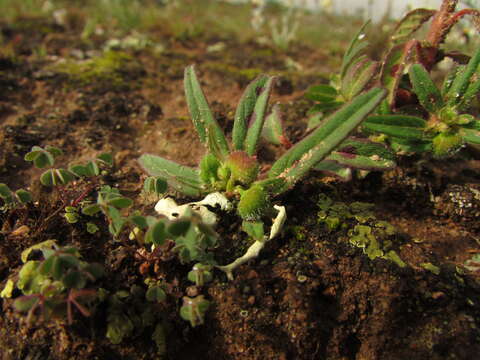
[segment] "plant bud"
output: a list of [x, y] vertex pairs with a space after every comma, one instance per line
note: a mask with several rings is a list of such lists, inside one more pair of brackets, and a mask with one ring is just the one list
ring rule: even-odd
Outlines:
[[270, 203], [268, 194], [262, 186], [255, 185], [250, 188], [242, 193], [240, 199], [238, 206], [238, 211], [240, 216], [245, 220], [252, 221], [257, 220], [264, 214], [265, 210], [269, 207]]
[[230, 154], [227, 159], [225, 165], [230, 169], [233, 180], [239, 182], [244, 185], [248, 185], [255, 181], [257, 177], [259, 170], [259, 165], [255, 157], [248, 156], [245, 152], [241, 151], [237, 151]]

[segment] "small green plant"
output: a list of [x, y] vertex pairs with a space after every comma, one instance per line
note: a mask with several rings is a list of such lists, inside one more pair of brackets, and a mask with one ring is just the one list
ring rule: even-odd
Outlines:
[[199, 295], [193, 298], [189, 297], [183, 297], [183, 304], [180, 310], [180, 314], [183, 319], [190, 322], [191, 326], [194, 327], [198, 325], [203, 324], [205, 314], [209, 307], [211, 303], [207, 300], [205, 300], [203, 295]]
[[82, 214], [92, 216], [100, 212], [104, 214], [108, 220], [110, 233], [115, 236], [119, 235], [127, 221], [121, 214], [121, 209], [127, 208], [131, 206], [133, 202], [132, 200], [121, 195], [118, 189], [105, 185], [98, 191], [96, 203], [88, 205], [82, 208]]
[[202, 286], [206, 283], [210, 282], [213, 278], [212, 271], [212, 266], [206, 265], [200, 264], [202, 263], [198, 263], [193, 266], [192, 270], [188, 273], [188, 279], [193, 282], [198, 286]]
[[20, 189], [14, 192], [4, 183], [0, 183], [0, 197], [3, 201], [4, 205], [0, 207], [1, 212], [2, 211], [17, 207], [21, 205], [24, 205], [32, 201], [32, 195], [27, 191], [23, 189]]
[[[252, 82], [245, 91], [236, 110], [231, 143], [228, 142], [224, 133], [215, 119], [201, 88], [193, 67], [188, 67], [185, 71], [184, 83], [187, 102], [193, 123], [202, 143], [206, 145], [208, 151], [201, 161], [198, 169], [187, 167], [154, 155], [143, 155], [139, 160], [140, 164], [150, 175], [162, 178], [174, 189], [188, 196], [196, 197], [217, 192], [224, 194], [235, 203], [238, 214], [247, 222], [259, 222], [265, 217], [275, 213], [272, 199], [291, 188], [329, 155], [363, 120], [382, 100], [386, 94], [384, 90], [376, 88], [357, 96], [328, 118], [308, 136], [292, 147], [272, 165], [267, 173], [261, 174], [260, 165], [256, 156], [257, 147], [264, 125], [268, 102], [274, 78], [269, 76], [262, 75]], [[234, 267], [220, 267], [230, 276]], [[277, 209], [278, 213], [286, 214]], [[284, 223], [280, 218], [278, 223]], [[263, 243], [264, 238], [258, 242]]]
[[451, 155], [460, 149], [465, 144], [473, 144], [480, 145], [480, 122], [467, 112], [469, 106], [480, 90], [480, 51], [479, 49], [466, 65], [455, 68], [445, 80], [442, 89], [438, 89], [425, 68], [422, 64], [414, 64], [410, 67], [409, 76], [413, 91], [417, 97], [424, 113], [429, 113], [426, 120], [419, 116], [397, 114], [372, 116], [362, 125], [366, 129], [388, 135], [393, 147], [400, 150], [415, 152], [430, 151], [437, 157], [442, 157]]
[[[58, 148], [48, 145], [44, 148], [37, 146], [33, 146], [32, 150], [25, 155], [25, 161], [32, 161], [36, 168], [42, 169], [48, 167], [53, 167], [55, 163], [55, 159], [64, 153]], [[75, 175], [71, 171], [61, 168], [50, 168], [41, 174], [40, 181], [44, 186], [50, 186], [65, 185], [75, 179]]]
[[[417, 9], [410, 12], [399, 22], [390, 38], [389, 48], [380, 62], [371, 61], [365, 53], [368, 42], [364, 33], [366, 24], [352, 41], [344, 57], [340, 74], [333, 77], [329, 85], [320, 85], [311, 88], [306, 97], [318, 102], [311, 111], [327, 113], [336, 109], [355, 94], [369, 88], [375, 83], [379, 83], [388, 91], [388, 95], [376, 111], [375, 115], [370, 117], [362, 124], [362, 128], [369, 133], [382, 134], [381, 140], [388, 136], [390, 143], [395, 150], [405, 152], [430, 152], [437, 157], [452, 155], [465, 144], [480, 144], [480, 124], [471, 114], [471, 103], [475, 100], [480, 88], [479, 72], [480, 51], [477, 51], [469, 61], [465, 61], [466, 55], [444, 51], [441, 46], [453, 26], [465, 16], [472, 16], [476, 24], [480, 18], [480, 12], [472, 8], [456, 11], [458, 0], [444, 0], [439, 10]], [[458, 63], [446, 78], [442, 90], [437, 87], [429, 74], [438, 62], [448, 57]], [[416, 31], [431, 19], [424, 41], [414, 38]]]
[[[78, 310], [83, 316], [90, 316], [91, 312], [85, 304], [93, 301], [96, 297], [96, 290], [87, 288], [87, 284], [95, 281], [103, 276], [104, 270], [100, 264], [83, 262], [78, 251], [75, 247], [59, 247], [54, 240], [48, 240], [25, 250], [21, 256], [24, 264], [19, 273], [16, 285], [23, 295], [15, 299], [13, 305], [18, 311], [27, 313], [27, 322], [32, 321], [35, 315], [42, 315], [43, 319], [60, 318], [66, 315], [69, 325], [73, 322], [74, 309]], [[30, 254], [36, 251], [41, 253], [41, 260], [28, 260]]]

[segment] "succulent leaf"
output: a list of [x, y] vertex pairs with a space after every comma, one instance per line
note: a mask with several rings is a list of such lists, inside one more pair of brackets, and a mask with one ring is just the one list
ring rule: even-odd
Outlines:
[[315, 85], [310, 87], [307, 91], [305, 97], [311, 100], [321, 102], [330, 102], [335, 100], [338, 94], [337, 90], [331, 85], [322, 84], [320, 85]]

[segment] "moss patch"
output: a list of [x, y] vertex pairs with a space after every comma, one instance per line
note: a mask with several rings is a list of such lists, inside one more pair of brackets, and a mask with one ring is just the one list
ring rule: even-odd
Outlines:
[[394, 226], [387, 222], [383, 221], [377, 219], [373, 212], [373, 204], [359, 202], [355, 202], [348, 204], [341, 202], [335, 202], [325, 195], [321, 195], [318, 204], [320, 209], [318, 213], [318, 222], [326, 227], [330, 232], [337, 231], [346, 234], [347, 241], [352, 245], [361, 248], [366, 255], [372, 260], [379, 258], [386, 259], [394, 262], [401, 267], [406, 267], [405, 263], [393, 249], [394, 242], [397, 232]]
[[132, 73], [138, 73], [141, 69], [138, 65], [134, 63], [134, 59], [127, 53], [121, 51], [107, 50], [100, 56], [81, 62], [70, 61], [54, 66], [56, 71], [66, 74], [73, 83], [77, 85], [86, 85], [94, 83], [107, 83], [112, 87], [120, 87], [127, 85], [128, 75]]

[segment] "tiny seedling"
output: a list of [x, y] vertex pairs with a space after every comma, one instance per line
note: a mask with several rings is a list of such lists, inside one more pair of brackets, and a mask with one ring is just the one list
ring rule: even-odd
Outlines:
[[209, 301], [205, 299], [203, 295], [199, 295], [193, 298], [187, 297], [183, 297], [183, 304], [180, 310], [180, 314], [183, 319], [190, 322], [192, 327], [203, 324], [206, 311], [207, 311], [210, 305]]
[[23, 189], [20, 189], [14, 192], [4, 183], [0, 183], [0, 199], [2, 199], [4, 204], [0, 208], [0, 210], [6, 210], [24, 205], [32, 201], [31, 193]]
[[[69, 324], [73, 323], [73, 312], [76, 308], [84, 317], [92, 315], [84, 303], [93, 301], [96, 296], [96, 291], [85, 287], [89, 282], [93, 282], [103, 276], [104, 271], [101, 265], [94, 263], [88, 263], [81, 260], [78, 250], [73, 247], [59, 247], [54, 240], [48, 240], [24, 250], [21, 256], [24, 264], [18, 275], [18, 279], [15, 285], [21, 291], [23, 295], [15, 299], [13, 305], [18, 311], [27, 313], [27, 321], [31, 322], [38, 312], [46, 320], [53, 318], [60, 318], [66, 315]], [[27, 260], [32, 252], [40, 252], [42, 260]]]
[[[202, 143], [206, 145], [208, 151], [196, 169], [180, 165], [172, 161], [153, 155], [143, 155], [139, 160], [142, 167], [152, 176], [163, 178], [172, 189], [191, 197], [199, 197], [214, 193], [221, 193], [232, 202], [241, 218], [247, 222], [258, 222], [267, 217], [276, 216], [275, 224], [281, 224], [285, 221], [277, 216], [287, 216], [282, 207], [273, 208], [272, 199], [290, 189], [328, 156], [363, 120], [386, 97], [386, 92], [379, 88], [374, 88], [354, 98], [325, 120], [308, 136], [293, 146], [273, 164], [268, 172], [262, 174], [256, 153], [264, 125], [268, 102], [274, 81], [273, 77], [263, 75], [254, 80], [246, 89], [236, 110], [231, 142], [227, 138], [215, 119], [201, 88], [193, 67], [186, 68], [184, 80], [186, 97], [192, 121]], [[258, 251], [248, 251], [241, 261], [220, 268], [230, 277], [234, 268], [240, 264], [258, 255]], [[266, 236], [256, 242], [263, 244], [252, 247], [261, 249], [265, 241], [270, 240], [272, 236]]]

